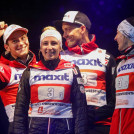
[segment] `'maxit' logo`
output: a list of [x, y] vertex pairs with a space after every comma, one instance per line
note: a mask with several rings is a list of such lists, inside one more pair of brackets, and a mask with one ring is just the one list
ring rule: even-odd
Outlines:
[[34, 81], [47, 80], [62, 80], [69, 81], [69, 75], [66, 73], [62, 74], [64, 75], [38, 75], [34, 76]]
[[73, 60], [71, 62], [77, 65], [85, 65], [98, 66], [102, 67], [102, 64], [98, 58], [96, 59], [89, 59], [91, 60], [87, 59], [83, 59]]
[[118, 72], [125, 70], [132, 69], [134, 69], [134, 63], [130, 63], [132, 64], [128, 64], [121, 66], [118, 70]]

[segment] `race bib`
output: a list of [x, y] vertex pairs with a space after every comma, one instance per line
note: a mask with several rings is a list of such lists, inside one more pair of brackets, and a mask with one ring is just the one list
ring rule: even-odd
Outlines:
[[64, 98], [64, 91], [65, 93], [64, 89], [65, 91], [64, 87], [60, 86], [40, 86], [38, 89], [38, 99], [41, 100], [50, 100], [48, 99], [55, 100], [63, 100]]

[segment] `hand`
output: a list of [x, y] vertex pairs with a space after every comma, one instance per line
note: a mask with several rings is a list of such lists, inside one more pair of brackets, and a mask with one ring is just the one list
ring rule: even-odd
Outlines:
[[8, 25], [3, 21], [1, 21], [0, 24], [0, 38], [4, 33], [4, 32]]

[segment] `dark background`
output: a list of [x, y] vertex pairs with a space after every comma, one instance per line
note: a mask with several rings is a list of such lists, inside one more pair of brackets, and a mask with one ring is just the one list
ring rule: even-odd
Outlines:
[[[49, 25], [53, 25], [52, 23], [53, 21], [58, 19], [62, 19], [64, 13], [70, 10], [78, 10], [85, 13], [90, 19], [92, 23], [92, 26], [90, 32], [91, 33], [96, 35], [96, 42], [100, 48], [102, 48], [106, 49], [112, 54], [116, 57], [119, 55], [117, 43], [113, 40], [116, 34], [118, 24], [124, 19], [131, 16], [134, 16], [134, 0], [1, 0], [0, 3], [0, 21], [5, 21], [8, 25], [13, 24], [18, 24], [29, 29], [28, 35], [30, 43], [30, 48], [37, 56], [38, 54], [41, 31], [44, 27]], [[3, 113], [3, 109], [0, 109], [0, 134], [6, 134], [6, 131], [4, 131], [7, 125], [6, 117]], [[4, 50], [2, 37], [0, 40], [0, 55]], [[0, 106], [2, 105], [1, 103]]]
[[[134, 0], [21, 0], [1, 0], [0, 3], [0, 21], [3, 20], [8, 24], [18, 24], [29, 29], [28, 38], [29, 36], [30, 46], [31, 44], [30, 49], [37, 54], [39, 49], [39, 40], [41, 32], [41, 31], [45, 26], [52, 25], [52, 21], [59, 19], [62, 19], [64, 13], [70, 10], [78, 10], [84, 12], [90, 19], [92, 23], [92, 27], [91, 28], [90, 33], [96, 34], [96, 41], [99, 46], [100, 47], [106, 49], [116, 57], [119, 54], [117, 48], [118, 48], [116, 43], [114, 40], [114, 38], [116, 34], [116, 30], [119, 23], [124, 19], [131, 16], [134, 16]], [[1, 54], [4, 49], [3, 46], [3, 41], [1, 38], [0, 42], [1, 46], [0, 53]]]

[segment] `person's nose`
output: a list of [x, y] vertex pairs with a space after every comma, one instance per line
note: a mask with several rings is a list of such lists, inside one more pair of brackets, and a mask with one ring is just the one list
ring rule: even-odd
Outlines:
[[117, 41], [117, 34], [114, 38], [115, 41]]
[[47, 49], [52, 49], [52, 46], [50, 42], [47, 47]]
[[20, 46], [25, 44], [24, 41], [20, 40], [19, 39], [19, 44]]
[[67, 36], [67, 32], [64, 32], [63, 35], [63, 36], [66, 40]]

